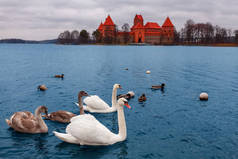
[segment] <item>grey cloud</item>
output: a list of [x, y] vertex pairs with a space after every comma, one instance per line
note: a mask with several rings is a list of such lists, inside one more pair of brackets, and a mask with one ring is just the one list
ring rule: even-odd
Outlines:
[[166, 17], [170, 16], [172, 21], [178, 30], [182, 28], [187, 19], [192, 19], [197, 22], [211, 22], [212, 24], [234, 29], [238, 29], [238, 10], [237, 12], [238, 1], [234, 0], [229, 1], [229, 3], [225, 0], [208, 1], [206, 0], [149, 0], [122, 0], [118, 1], [106, 0], [89, 0], [85, 1], [81, 0], [49, 0], [51, 1], [43, 0], [26, 0], [22, 1], [16, 0], [0, 0], [0, 38], [6, 38], [17, 37], [27, 39], [43, 39], [56, 38], [60, 32], [67, 30], [71, 31], [75, 29], [79, 30], [86, 29], [91, 32], [97, 28], [100, 22], [105, 20], [106, 17], [109, 13], [120, 30], [123, 23], [128, 23], [132, 25], [135, 14], [142, 14], [144, 18], [145, 22], [150, 21], [154, 21], [162, 25]]

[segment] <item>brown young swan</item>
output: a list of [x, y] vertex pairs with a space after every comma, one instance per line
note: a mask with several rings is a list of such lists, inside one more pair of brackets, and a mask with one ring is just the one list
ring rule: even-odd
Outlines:
[[[67, 111], [59, 110], [60, 111], [50, 113], [50, 114], [42, 116], [46, 119], [59, 122], [64, 123], [70, 123], [70, 119], [75, 116], [77, 115], [73, 113]], [[84, 114], [84, 112], [82, 104], [82, 97], [84, 96], [88, 96], [88, 94], [84, 91], [80, 91], [78, 94], [78, 103], [80, 103], [80, 107], [79, 105], [80, 111], [80, 115]]]
[[16, 131], [24, 133], [33, 133], [31, 134], [38, 133], [46, 133], [48, 132], [48, 128], [43, 119], [42, 118], [41, 113], [45, 113], [47, 115], [48, 113], [48, 109], [44, 106], [39, 106], [35, 111], [35, 115], [34, 115], [30, 112], [27, 111], [23, 112], [17, 112], [12, 115], [10, 119], [11, 120], [6, 119], [7, 124]]

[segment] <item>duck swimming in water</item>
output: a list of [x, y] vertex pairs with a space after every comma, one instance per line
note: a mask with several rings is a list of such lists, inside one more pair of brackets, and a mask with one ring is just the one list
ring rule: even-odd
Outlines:
[[36, 88], [42, 91], [44, 91], [48, 89], [45, 85], [40, 85]]
[[146, 96], [144, 95], [146, 94], [142, 94], [138, 99], [139, 102], [142, 102], [147, 100]]
[[150, 88], [153, 89], [161, 89], [163, 92], [165, 84], [163, 83], [160, 85], [154, 85]]
[[58, 78], [64, 78], [64, 74], [60, 74], [62, 75], [56, 75], [53, 77]]
[[124, 99], [131, 100], [129, 99], [134, 98], [135, 94], [133, 91], [130, 91], [126, 94], [121, 94], [117, 95], [117, 99], [122, 98], [126, 98]]

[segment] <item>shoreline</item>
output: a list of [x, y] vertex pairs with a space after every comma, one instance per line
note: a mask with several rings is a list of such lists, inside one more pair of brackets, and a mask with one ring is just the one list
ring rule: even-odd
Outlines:
[[5, 42], [7, 43], [0, 43], [0, 45], [3, 44], [47, 44], [64, 45], [75, 45], [73, 46], [82, 45], [93, 45], [110, 46], [189, 46], [193, 47], [194, 46], [198, 46], [203, 47], [201, 46], [208, 47], [238, 47], [238, 43], [225, 43], [209, 44], [169, 44], [165, 45], [167, 44], [160, 45], [144, 44], [135, 44], [137, 43], [133, 44], [108, 44], [96, 43], [80, 44], [67, 44], [51, 43], [14, 43], [8, 42], [10, 43]]
[[201, 46], [216, 47], [238, 47], [238, 43], [218, 43], [216, 44], [175, 44], [178, 46]]

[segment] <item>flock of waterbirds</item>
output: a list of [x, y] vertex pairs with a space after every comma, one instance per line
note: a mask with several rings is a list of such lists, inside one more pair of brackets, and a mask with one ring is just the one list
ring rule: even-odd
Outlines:
[[[74, 103], [79, 107], [79, 115], [73, 113], [68, 111], [63, 110], [55, 111], [57, 112], [48, 113], [48, 108], [45, 106], [39, 106], [35, 111], [34, 115], [30, 112], [27, 111], [14, 113], [10, 118], [11, 119], [6, 119], [6, 123], [17, 132], [26, 133], [48, 133], [48, 128], [42, 117], [46, 120], [56, 121], [63, 123], [69, 123], [66, 128], [66, 133], [62, 133], [53, 131], [54, 135], [63, 141], [70, 143], [84, 145], [110, 145], [125, 140], [127, 136], [126, 123], [124, 113], [124, 106], [130, 109], [131, 107], [127, 102], [136, 95], [132, 90], [125, 94], [121, 94], [117, 95], [117, 90], [122, 88], [120, 84], [114, 84], [112, 92], [112, 96], [111, 107], [103, 100], [99, 96], [95, 95], [88, 95], [88, 93], [84, 91], [80, 91], [78, 94], [78, 102]], [[95, 113], [108, 113], [117, 112], [118, 120], [118, 126], [119, 130], [117, 134], [112, 132], [96, 119], [93, 115], [85, 113], [84, 111]], [[163, 83], [160, 85], [154, 85], [150, 88], [152, 89], [164, 91], [165, 84]], [[208, 100], [208, 97], [207, 93], [200, 93], [200, 100]], [[145, 94], [143, 93], [138, 99], [139, 102], [143, 102], [147, 99]], [[48, 88], [44, 85], [39, 85], [37, 88], [42, 91], [46, 91]], [[59, 75], [55, 75], [54, 78], [64, 78], [64, 74]], [[146, 71], [147, 75], [151, 71]]]

